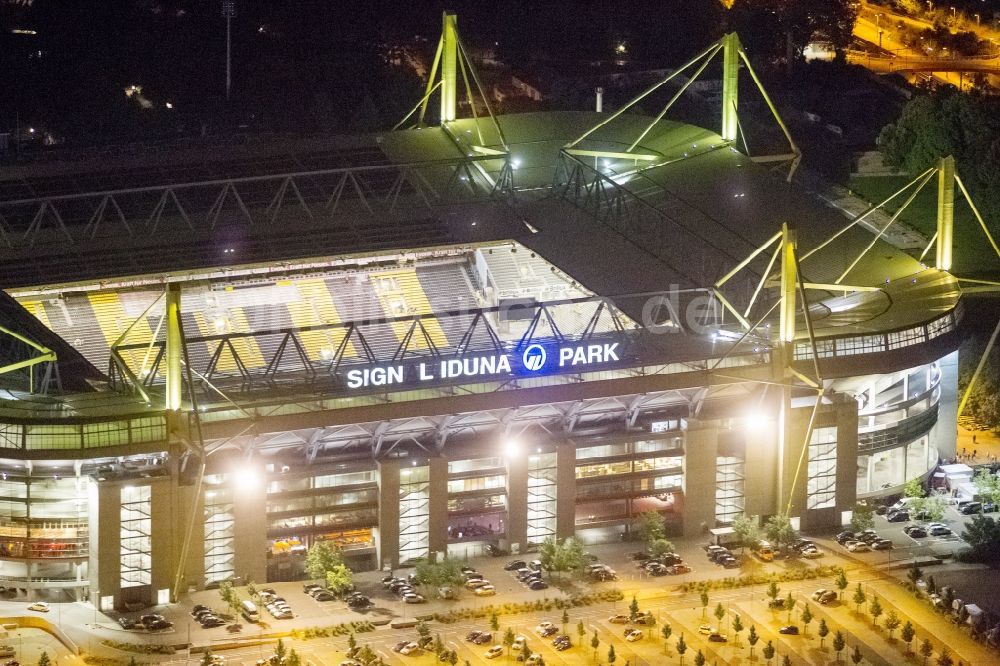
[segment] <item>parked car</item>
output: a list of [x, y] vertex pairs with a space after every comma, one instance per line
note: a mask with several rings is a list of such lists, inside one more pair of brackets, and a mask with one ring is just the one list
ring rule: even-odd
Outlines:
[[405, 655], [418, 654], [423, 650], [417, 643], [411, 643], [407, 644], [399, 650], [399, 653]]
[[983, 509], [982, 503], [978, 502], [971, 502], [960, 508], [960, 512], [965, 515], [970, 515], [975, 514], [982, 513]]
[[791, 635], [799, 635], [799, 628], [795, 625], [785, 625], [780, 628], [779, 631], [780, 634]]
[[770, 600], [767, 606], [772, 609], [783, 609], [785, 605], [785, 599], [781, 598]]
[[937, 525], [935, 526], [931, 526], [928, 531], [929, 535], [934, 536], [949, 536], [953, 534], [952, 530], [945, 526], [941, 525]]
[[615, 615], [608, 618], [608, 622], [612, 624], [630, 624], [631, 618], [627, 615], [620, 615]]
[[492, 642], [493, 638], [493, 634], [489, 632], [483, 632], [480, 636], [473, 640], [472, 642], [478, 645], [481, 645]]
[[125, 617], [118, 618], [118, 622], [122, 628], [126, 630], [130, 630], [134, 629], [136, 625], [135, 621], [129, 618]]
[[927, 530], [919, 526], [915, 526], [906, 532], [910, 537], [915, 539], [919, 538], [923, 538], [928, 535]]
[[639, 630], [631, 630], [625, 635], [625, 639], [630, 642], [634, 642], [642, 639], [643, 635], [643, 632]]
[[476, 596], [494, 596], [496, 593], [496, 588], [492, 585], [488, 584], [477, 588], [473, 591]]
[[892, 540], [888, 539], [880, 539], [871, 545], [872, 550], [890, 550], [893, 548], [893, 544]]
[[416, 604], [425, 603], [426, 600], [424, 596], [416, 593], [408, 593], [402, 597], [404, 602], [410, 604]]
[[727, 642], [727, 637], [718, 633], [713, 633], [709, 635], [708, 640], [711, 642], [723, 643]]
[[49, 612], [50, 610], [48, 603], [44, 602], [35, 602], [28, 606], [28, 610], [32, 611], [41, 612]]
[[209, 616], [204, 618], [200, 622], [201, 628], [212, 628], [226, 625], [226, 621], [216, 616]]
[[717, 633], [717, 629], [707, 624], [701, 624], [698, 629], [699, 634], [706, 635], [710, 635], [714, 633]]
[[888, 522], [905, 522], [910, 520], [910, 515], [908, 511], [904, 510], [901, 510], [888, 513], [886, 517]]
[[522, 568], [527, 568], [526, 562], [522, 560], [514, 560], [508, 563], [503, 567], [507, 571], [515, 571]]
[[570, 639], [568, 635], [561, 635], [553, 640], [552, 644], [555, 649], [559, 651], [565, 650], [571, 647], [571, 643]]
[[870, 552], [871, 548], [868, 544], [862, 541], [858, 541], [853, 543], [848, 546], [848, 551], [855, 553], [864, 552]]
[[487, 650], [484, 654], [485, 658], [489, 659], [493, 659], [502, 655], [504, 651], [503, 646], [498, 645], [494, 645]]
[[827, 605], [837, 600], [838, 596], [837, 592], [831, 590], [824, 593], [817, 601], [822, 605]]
[[836, 535], [835, 539], [839, 545], [843, 545], [846, 541], [854, 539], [854, 533], [851, 531], [842, 531]]
[[535, 591], [547, 589], [549, 586], [546, 582], [539, 580], [535, 580], [528, 584], [529, 589]]
[[671, 566], [667, 568], [667, 573], [673, 575], [678, 575], [688, 573], [692, 571], [691, 567], [685, 564], [676, 564]]

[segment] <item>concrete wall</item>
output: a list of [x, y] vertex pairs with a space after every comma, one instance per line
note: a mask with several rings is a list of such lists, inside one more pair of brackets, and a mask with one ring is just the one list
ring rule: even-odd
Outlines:
[[507, 456], [507, 487], [508, 519], [506, 529], [507, 537], [512, 549], [516, 547], [523, 550], [527, 542], [527, 478], [528, 464], [527, 455]]
[[400, 467], [398, 460], [390, 459], [378, 461], [378, 489], [379, 493], [378, 508], [378, 520], [380, 527], [375, 530], [375, 539], [379, 568], [387, 564], [395, 569], [399, 563], [399, 541], [400, 493], [399, 475]]
[[576, 446], [571, 442], [560, 442], [557, 447], [556, 452], [557, 456], [556, 499], [557, 514], [556, 523], [556, 536], [561, 539], [575, 535], [575, 518], [576, 484], [575, 472], [576, 466]]
[[778, 505], [778, 482], [779, 421], [776, 417], [762, 420], [753, 427], [746, 430], [745, 467], [745, 510], [748, 515], [768, 516], [776, 512]]
[[90, 552], [89, 567], [91, 598], [99, 603], [98, 597], [113, 596], [117, 598], [120, 590], [120, 568], [121, 564], [120, 543], [120, 512], [121, 508], [120, 485], [113, 483], [94, 483], [89, 485]]
[[252, 579], [257, 582], [266, 581], [266, 534], [267, 530], [266, 507], [266, 493], [262, 479], [248, 479], [243, 482], [235, 479], [230, 483], [234, 507], [234, 574], [244, 580]]
[[718, 427], [715, 422], [702, 422], [691, 418], [688, 422], [688, 429], [685, 435], [685, 453], [683, 466], [684, 476], [683, 484], [684, 496], [683, 516], [685, 536], [700, 536], [715, 525], [715, 504], [717, 447]]
[[429, 459], [428, 463], [429, 483], [429, 504], [428, 535], [429, 549], [430, 553], [438, 553], [442, 556], [447, 553], [448, 536], [447, 531], [447, 524], [448, 494], [447, 490], [448, 462], [447, 458], [440, 456]]

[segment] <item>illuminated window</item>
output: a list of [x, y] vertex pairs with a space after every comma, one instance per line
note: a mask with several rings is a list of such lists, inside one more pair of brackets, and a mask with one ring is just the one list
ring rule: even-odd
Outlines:
[[835, 506], [836, 500], [837, 446], [837, 427], [814, 428], [808, 449], [807, 509], [815, 509], [831, 507]]
[[399, 560], [401, 564], [419, 558], [428, 556], [429, 551], [429, 534], [428, 529], [429, 507], [429, 469], [426, 465], [417, 467], [406, 467], [400, 471]]
[[204, 559], [205, 585], [212, 585], [231, 578], [235, 575], [234, 566], [235, 549], [234, 538], [234, 507], [229, 489], [224, 484], [224, 478], [221, 474], [205, 477], [204, 506]]
[[120, 514], [120, 551], [121, 555], [120, 578], [120, 587], [125, 588], [151, 584], [151, 490], [150, 486], [126, 486], [121, 489], [120, 499], [121, 503]]
[[726, 524], [731, 523], [737, 516], [745, 514], [745, 460], [740, 457], [718, 457], [716, 471], [716, 502], [715, 517], [718, 522]]
[[531, 544], [539, 544], [556, 533], [557, 453], [544, 453], [530, 456], [528, 469], [527, 510], [527, 541]]

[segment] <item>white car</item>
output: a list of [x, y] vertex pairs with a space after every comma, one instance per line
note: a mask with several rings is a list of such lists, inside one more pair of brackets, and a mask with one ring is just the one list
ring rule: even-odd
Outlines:
[[43, 612], [49, 612], [50, 610], [48, 603], [44, 602], [36, 602], [28, 606], [28, 610], [32, 611]]
[[819, 601], [824, 595], [827, 591], [825, 588], [820, 588], [812, 593], [811, 598], [815, 601]]
[[400, 654], [406, 655], [415, 654], [419, 654], [421, 651], [421, 649], [417, 643], [411, 642], [404, 646], [399, 650]]
[[643, 633], [639, 630], [633, 630], [625, 635], [625, 639], [630, 642], [634, 642], [639, 640], [643, 638]]
[[818, 558], [823, 556], [823, 552], [817, 548], [813, 547], [805, 549], [801, 552], [801, 556], [805, 558], [813, 559]]
[[422, 595], [414, 593], [408, 593], [403, 596], [404, 603], [415, 604], [424, 603], [425, 599]]
[[536, 633], [542, 634], [543, 633], [554, 626], [552, 622], [548, 621], [541, 621], [535, 628]]
[[526, 637], [522, 635], [517, 635], [511, 648], [515, 652], [522, 652], [526, 642]]
[[717, 633], [717, 629], [707, 624], [700, 625], [698, 630], [700, 634], [705, 635], [709, 635], [715, 633]]
[[496, 589], [492, 584], [488, 584], [476, 588], [473, 593], [477, 596], [492, 596], [496, 594]]
[[486, 659], [493, 659], [503, 654], [504, 650], [503, 646], [499, 645], [494, 645], [487, 650], [484, 655]]
[[870, 546], [863, 542], [856, 542], [848, 546], [848, 551], [853, 552], [870, 552], [871, 550]]

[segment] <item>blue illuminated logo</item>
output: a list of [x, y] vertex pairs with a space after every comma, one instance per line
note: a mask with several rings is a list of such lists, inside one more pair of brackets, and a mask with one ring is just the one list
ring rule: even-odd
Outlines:
[[528, 347], [523, 353], [522, 358], [523, 366], [530, 371], [537, 371], [541, 369], [545, 363], [546, 359], [546, 352], [544, 348], [536, 343]]

